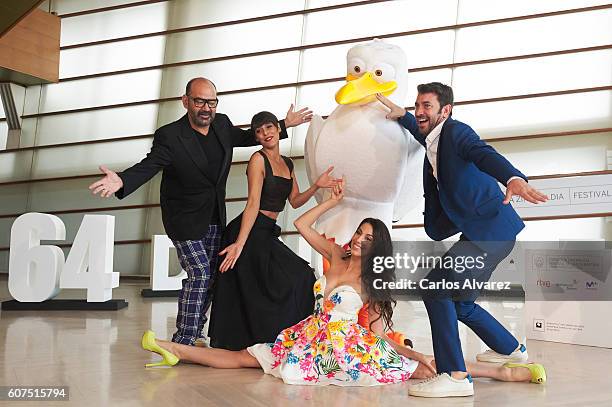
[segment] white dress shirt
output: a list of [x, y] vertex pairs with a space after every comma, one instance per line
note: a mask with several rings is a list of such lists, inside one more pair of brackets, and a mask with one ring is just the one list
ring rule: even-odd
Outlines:
[[446, 121], [446, 119], [440, 123], [427, 135], [426, 140], [426, 154], [429, 161], [432, 167], [433, 171], [433, 176], [437, 181], [437, 154], [440, 134], [443, 126]]
[[[437, 175], [437, 155], [439, 140], [443, 126], [446, 121], [446, 119], [440, 123], [427, 135], [426, 140], [426, 154], [429, 161], [432, 167], [433, 171], [433, 175], [436, 180], [438, 180]], [[513, 176], [506, 181], [506, 185], [512, 180], [521, 177]]]

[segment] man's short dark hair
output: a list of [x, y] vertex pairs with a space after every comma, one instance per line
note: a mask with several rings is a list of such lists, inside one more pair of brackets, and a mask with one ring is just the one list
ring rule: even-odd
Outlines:
[[201, 77], [197, 77], [189, 80], [186, 85], [185, 91], [185, 95], [190, 95], [191, 87], [193, 82], [197, 80], [204, 80], [210, 83], [217, 92], [217, 90], [216, 85], [210, 80], [206, 78]]
[[278, 127], [279, 122], [277, 118], [274, 114], [267, 111], [263, 111], [254, 115], [251, 121], [251, 128], [253, 131], [258, 128], [266, 124], [270, 123]]
[[441, 108], [446, 105], [450, 105], [453, 106], [454, 102], [453, 90], [450, 86], [443, 84], [439, 82], [430, 82], [432, 83], [421, 84], [417, 86], [417, 90], [419, 94], [431, 93], [436, 94]]

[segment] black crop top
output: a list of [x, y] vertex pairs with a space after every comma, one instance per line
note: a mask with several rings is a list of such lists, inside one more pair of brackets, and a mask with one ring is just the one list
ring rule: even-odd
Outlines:
[[[274, 175], [272, 168], [267, 156], [262, 150], [257, 150], [264, 157], [265, 173], [261, 193], [259, 209], [275, 212], [279, 212], [283, 211], [286, 202], [292, 190], [293, 184], [293, 179]], [[281, 156], [288, 167], [291, 175], [293, 171], [293, 165], [292, 160], [284, 156]]]

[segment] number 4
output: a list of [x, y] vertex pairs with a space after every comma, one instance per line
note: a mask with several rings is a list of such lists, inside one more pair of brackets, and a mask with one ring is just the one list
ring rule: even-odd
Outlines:
[[107, 215], [85, 215], [74, 241], [60, 277], [60, 288], [87, 288], [87, 302], [103, 302], [112, 299], [112, 289], [119, 286], [119, 273], [113, 272], [114, 228], [114, 217]]

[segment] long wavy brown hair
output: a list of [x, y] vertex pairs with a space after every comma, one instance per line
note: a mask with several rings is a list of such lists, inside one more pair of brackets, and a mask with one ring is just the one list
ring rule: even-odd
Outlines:
[[380, 257], [386, 258], [393, 256], [393, 249], [391, 237], [388, 229], [384, 222], [375, 218], [365, 218], [360, 223], [358, 229], [367, 223], [371, 226], [373, 230], [372, 234], [373, 238], [371, 242], [366, 242], [362, 243], [361, 276], [362, 292], [366, 293], [370, 304], [380, 316], [371, 322], [369, 328], [371, 329], [371, 325], [382, 318], [384, 330], [392, 329], [392, 322], [393, 310], [397, 301], [392, 298], [391, 292], [386, 285], [378, 289], [374, 287], [374, 280], [381, 280], [382, 283], [395, 281], [395, 267], [383, 267], [383, 271], [378, 273], [374, 272], [374, 264], [375, 258]]

